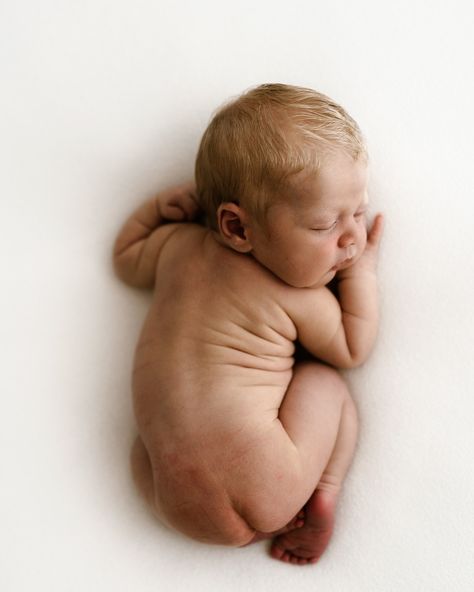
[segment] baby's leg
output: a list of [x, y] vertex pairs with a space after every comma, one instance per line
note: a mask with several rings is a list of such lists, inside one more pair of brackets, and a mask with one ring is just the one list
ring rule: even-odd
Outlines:
[[293, 442], [299, 450], [307, 480], [303, 488], [308, 494], [309, 500], [305, 506], [305, 525], [274, 538], [271, 552], [272, 556], [287, 562], [302, 564], [316, 562], [326, 548], [332, 533], [337, 498], [352, 458], [357, 438], [357, 416], [355, 406], [343, 381], [335, 370], [324, 365], [313, 362], [305, 362], [296, 366], [294, 376], [280, 409], [279, 419]]
[[[251, 529], [259, 531], [253, 540], [265, 539], [272, 531], [275, 536], [272, 551], [274, 557], [295, 563], [314, 562], [322, 553], [329, 540], [332, 528], [335, 504], [344, 476], [349, 466], [356, 440], [357, 424], [355, 409], [344, 382], [333, 368], [314, 362], [302, 362], [295, 365], [293, 377], [279, 410], [279, 416], [269, 437], [268, 446], [262, 445], [261, 452], [246, 460], [241, 478], [236, 481], [239, 493], [231, 498], [242, 501], [234, 505], [242, 510], [242, 516], [250, 528], [243, 529], [240, 518], [233, 536], [227, 538], [236, 542], [213, 541], [225, 544], [235, 544], [244, 537], [243, 530], [251, 537]], [[161, 521], [170, 526], [156, 504], [153, 474], [148, 453], [141, 439], [137, 438], [131, 456], [134, 479], [156, 515]], [[299, 511], [304, 508], [304, 524], [301, 528]]]

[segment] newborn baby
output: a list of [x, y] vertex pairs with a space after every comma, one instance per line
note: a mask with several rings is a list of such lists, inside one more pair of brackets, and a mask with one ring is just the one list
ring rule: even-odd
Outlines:
[[[269, 83], [252, 89], [219, 109], [202, 137], [196, 161], [196, 182], [166, 190], [139, 208], [120, 231], [114, 247], [114, 266], [119, 277], [132, 286], [155, 289], [153, 300], [136, 349], [133, 377], [134, 407], [140, 434], [131, 453], [134, 478], [155, 513], [165, 524], [201, 542], [237, 546], [272, 537], [271, 556], [295, 564], [315, 563], [328, 544], [333, 528], [336, 502], [357, 441], [357, 415], [350, 393], [336, 368], [352, 368], [362, 363], [371, 351], [377, 332], [376, 259], [382, 231], [382, 215], [377, 215], [367, 231], [367, 153], [359, 127], [344, 109], [325, 96], [310, 89]], [[294, 344], [300, 344], [309, 355], [298, 361]]]

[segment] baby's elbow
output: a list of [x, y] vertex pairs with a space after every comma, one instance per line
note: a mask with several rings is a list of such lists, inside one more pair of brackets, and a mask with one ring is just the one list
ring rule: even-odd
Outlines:
[[133, 282], [134, 276], [136, 272], [136, 268], [135, 261], [130, 257], [130, 253], [127, 251], [122, 252], [118, 252], [114, 249], [112, 262], [114, 271], [116, 276], [125, 283], [129, 284]]
[[364, 362], [361, 360], [348, 354], [346, 355], [340, 354], [338, 355], [324, 356], [321, 355], [317, 357], [335, 368], [342, 370], [351, 369], [355, 368], [359, 366]]
[[141, 273], [140, 269], [137, 265], [137, 260], [129, 252], [125, 252], [118, 255], [114, 254], [113, 261], [113, 269], [117, 278], [129, 286], [140, 289], [152, 289], [154, 286], [154, 275]]
[[356, 357], [349, 356], [343, 356], [338, 359], [333, 361], [333, 365], [338, 368], [342, 370], [351, 369], [355, 368], [361, 365], [364, 362]]
[[364, 364], [364, 363], [368, 358], [370, 354], [370, 350], [361, 350], [359, 351], [352, 351], [348, 352], [348, 356], [346, 360], [347, 365], [343, 368], [351, 369], [359, 367]]
[[360, 366], [364, 363], [365, 359], [360, 357], [354, 356], [355, 357], [351, 357], [346, 360], [344, 360], [343, 364], [340, 369], [352, 369], [356, 368]]

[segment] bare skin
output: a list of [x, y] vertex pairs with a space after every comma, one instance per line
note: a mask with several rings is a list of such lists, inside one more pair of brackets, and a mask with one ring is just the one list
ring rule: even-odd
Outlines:
[[[130, 285], [155, 289], [153, 301], [137, 346], [133, 378], [134, 407], [140, 434], [131, 452], [134, 479], [154, 512], [164, 523], [194, 539], [209, 543], [239, 546], [272, 537], [271, 556], [298, 565], [317, 562], [331, 538], [338, 495], [352, 458], [357, 437], [357, 412], [346, 386], [335, 367], [350, 368], [364, 362], [372, 349], [377, 329], [376, 262], [383, 221], [379, 214], [367, 234], [364, 215], [367, 199], [365, 165], [340, 157], [316, 180], [302, 178], [297, 186], [301, 199], [296, 204], [278, 204], [268, 212], [266, 232], [237, 204], [223, 204], [218, 211], [219, 232], [191, 223], [198, 213], [192, 184], [165, 191], [142, 206], [125, 224], [115, 243], [114, 261], [117, 274]], [[296, 339], [315, 357], [309, 361], [294, 361]], [[325, 287], [337, 274], [338, 299]]]

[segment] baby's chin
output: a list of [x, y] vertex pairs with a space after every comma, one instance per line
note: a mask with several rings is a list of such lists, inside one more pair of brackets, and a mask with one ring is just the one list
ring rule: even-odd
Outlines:
[[335, 272], [330, 272], [325, 274], [322, 278], [318, 278], [316, 281], [313, 279], [299, 279], [297, 280], [285, 278], [278, 276], [285, 284], [294, 288], [302, 289], [305, 288], [309, 288], [313, 289], [322, 287], [328, 284], [335, 276]]
[[334, 266], [317, 278], [312, 273], [303, 274], [296, 278], [294, 277], [288, 277], [278, 274], [274, 274], [287, 285], [296, 288], [309, 288], [314, 289], [321, 288], [328, 285], [335, 277], [338, 272], [342, 270], [350, 267], [359, 259], [360, 255], [357, 255], [351, 259]]
[[336, 273], [343, 270], [350, 268], [355, 263], [356, 259], [357, 258], [353, 258], [351, 259], [346, 261], [338, 265], [333, 268], [334, 272]]
[[303, 286], [302, 287], [314, 289], [321, 288], [328, 285], [333, 280], [337, 273], [337, 271], [332, 269], [331, 269], [322, 277], [315, 282], [307, 285]]

